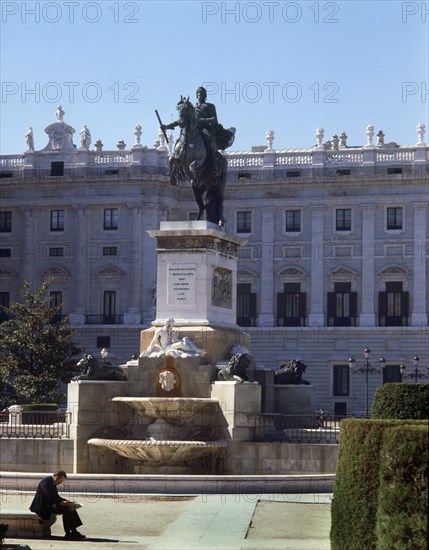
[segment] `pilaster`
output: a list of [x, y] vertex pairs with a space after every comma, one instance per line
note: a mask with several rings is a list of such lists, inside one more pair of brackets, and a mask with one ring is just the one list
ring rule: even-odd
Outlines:
[[272, 256], [272, 248], [274, 240], [274, 225], [275, 209], [263, 209], [261, 224], [262, 229], [261, 256], [261, 275], [260, 310], [258, 318], [258, 326], [274, 326], [274, 304], [273, 300], [274, 292], [274, 264]]
[[361, 294], [362, 298], [361, 311], [358, 325], [367, 327], [371, 326], [375, 326], [374, 293], [375, 289], [374, 286], [375, 282], [374, 277], [375, 262], [374, 258], [375, 250], [374, 238], [375, 232], [375, 206], [363, 206], [362, 207], [362, 266], [361, 270], [362, 276], [362, 289]]
[[324, 235], [324, 207], [320, 206], [313, 206], [311, 209], [311, 269], [310, 292], [310, 300], [309, 325], [325, 326], [325, 322], [323, 309], [324, 293], [323, 253]]
[[428, 325], [427, 298], [427, 279], [426, 274], [427, 270], [426, 247], [427, 205], [420, 204], [414, 206], [414, 257], [413, 282], [414, 290], [412, 294], [413, 298], [412, 319], [412, 325]]

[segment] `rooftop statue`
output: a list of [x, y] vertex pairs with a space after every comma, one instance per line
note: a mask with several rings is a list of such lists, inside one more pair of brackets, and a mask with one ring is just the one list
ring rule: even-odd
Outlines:
[[89, 130], [85, 124], [84, 126], [80, 132], [80, 141], [81, 149], [83, 149], [88, 150], [90, 145], [91, 145], [91, 135]]
[[173, 154], [170, 160], [170, 181], [173, 186], [179, 184], [182, 180], [187, 179], [191, 181], [193, 193], [199, 209], [197, 220], [201, 219], [205, 209], [206, 213], [206, 220], [222, 226], [225, 222], [223, 210], [224, 192], [226, 181], [227, 162], [221, 151], [232, 145], [235, 135], [235, 128], [226, 129], [218, 122], [216, 110], [214, 104], [206, 102], [207, 93], [204, 87], [198, 87], [197, 92], [197, 102], [194, 106], [188, 99], [182, 96], [177, 105], [179, 116], [177, 120], [166, 125], [161, 123], [161, 130], [171, 129], [180, 126], [180, 134], [175, 144]]

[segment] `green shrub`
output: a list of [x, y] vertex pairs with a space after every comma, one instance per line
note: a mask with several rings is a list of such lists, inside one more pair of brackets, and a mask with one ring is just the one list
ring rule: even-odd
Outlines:
[[377, 388], [374, 398], [372, 408], [372, 414], [373, 418], [388, 419], [429, 419], [429, 384], [387, 383]]
[[381, 451], [380, 486], [378, 504], [376, 530], [377, 538], [377, 550], [426, 550], [427, 546], [428, 526], [428, 426], [408, 426], [393, 427], [386, 431]]
[[331, 550], [376, 550], [376, 521], [380, 480], [380, 474], [381, 450], [384, 438], [384, 432], [388, 429], [405, 424], [422, 424], [418, 421], [388, 420], [367, 420], [349, 419], [341, 422], [341, 439], [332, 506], [331, 541]]

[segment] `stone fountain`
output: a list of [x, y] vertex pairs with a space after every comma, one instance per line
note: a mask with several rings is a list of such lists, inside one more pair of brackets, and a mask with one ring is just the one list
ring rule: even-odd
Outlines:
[[140, 471], [153, 471], [157, 473], [179, 473], [187, 471], [186, 465], [206, 455], [218, 453], [228, 445], [225, 441], [203, 441], [187, 438], [192, 429], [186, 422], [211, 406], [213, 413], [213, 406], [217, 407], [218, 403], [216, 399], [205, 398], [153, 397], [140, 398], [134, 397], [115, 397], [111, 401], [115, 403], [123, 403], [136, 410], [139, 415], [150, 417], [154, 421], [147, 426], [148, 437], [144, 440], [126, 440], [94, 438], [87, 443], [95, 446], [106, 447], [127, 458], [138, 461]]
[[[238, 247], [244, 240], [228, 234], [209, 222], [163, 222], [159, 231], [149, 231], [150, 235], [157, 239], [157, 301], [156, 318], [152, 327], [141, 332], [140, 357], [120, 367], [127, 380], [121, 381], [77, 381], [69, 385], [69, 401], [77, 404], [73, 417], [71, 429], [75, 442], [75, 471], [121, 473], [222, 473], [223, 456], [231, 450], [233, 441], [252, 441], [255, 435], [254, 419], [261, 407], [261, 389], [258, 383], [242, 383], [247, 376], [225, 368], [233, 349], [241, 351], [248, 357], [249, 338], [235, 324], [237, 255]], [[223, 379], [218, 381], [219, 370]]]

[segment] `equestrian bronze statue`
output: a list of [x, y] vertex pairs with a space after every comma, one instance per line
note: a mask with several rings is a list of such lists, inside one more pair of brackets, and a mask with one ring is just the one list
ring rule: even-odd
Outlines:
[[177, 120], [167, 125], [161, 124], [161, 130], [171, 129], [180, 126], [180, 135], [176, 141], [173, 154], [170, 160], [170, 184], [177, 185], [188, 178], [191, 182], [192, 188], [199, 211], [196, 219], [200, 221], [205, 209], [206, 213], [206, 220], [221, 226], [225, 223], [223, 210], [224, 192], [226, 182], [227, 160], [222, 152], [233, 143], [235, 135], [235, 128], [226, 129], [218, 123], [215, 105], [206, 102], [207, 94], [205, 88], [201, 87], [197, 90], [197, 102], [195, 106], [186, 98], [182, 96], [177, 104], [178, 116]]

